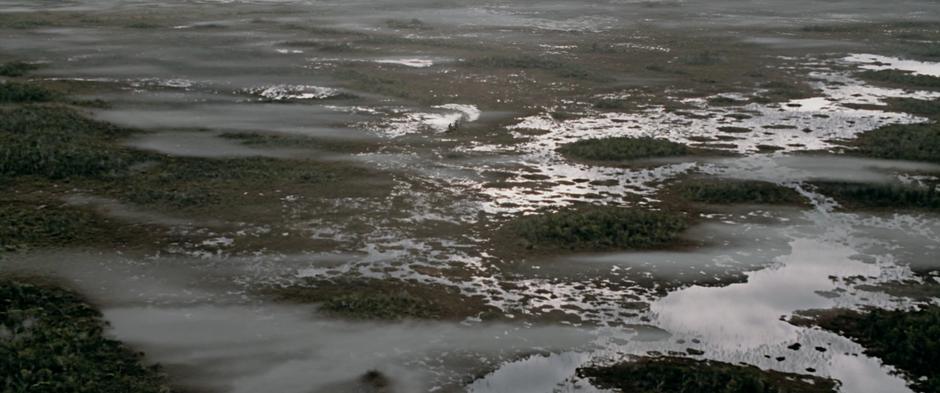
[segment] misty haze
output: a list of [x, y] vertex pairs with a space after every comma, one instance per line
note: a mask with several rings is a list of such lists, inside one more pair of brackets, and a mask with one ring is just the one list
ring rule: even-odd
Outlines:
[[940, 374], [940, 1], [926, 0], [0, 0], [0, 388], [3, 393], [355, 393], [467, 392], [472, 393], [939, 393]]

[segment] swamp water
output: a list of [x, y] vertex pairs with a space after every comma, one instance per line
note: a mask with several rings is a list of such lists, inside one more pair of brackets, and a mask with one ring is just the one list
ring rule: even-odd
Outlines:
[[[30, 250], [2, 255], [0, 271], [60, 278], [101, 308], [114, 336], [163, 366], [175, 384], [199, 390], [226, 392], [583, 392], [602, 391], [576, 375], [579, 366], [613, 363], [633, 355], [671, 354], [837, 379], [843, 392], [910, 392], [903, 378], [849, 339], [827, 331], [790, 324], [787, 319], [802, 310], [876, 307], [908, 310], [914, 300], [857, 288], [860, 276], [867, 285], [925, 279], [914, 272], [939, 268], [940, 222], [935, 211], [847, 210], [812, 182], [903, 183], [937, 188], [938, 164], [830, 155], [861, 134], [886, 125], [926, 123], [925, 115], [893, 110], [891, 99], [938, 100], [937, 89], [878, 85], [859, 78], [859, 71], [897, 70], [940, 77], [940, 63], [902, 56], [910, 41], [898, 41], [883, 24], [905, 21], [936, 31], [940, 6], [930, 1], [836, 3], [753, 1], [536, 2], [128, 1], [69, 1], [0, 1], [0, 54], [43, 64], [29, 79], [67, 86], [74, 98], [108, 103], [86, 110], [93, 118], [140, 130], [119, 145], [155, 154], [193, 160], [264, 159], [301, 164], [312, 162], [372, 176], [359, 182], [296, 187], [290, 182], [263, 182], [210, 191], [268, 203], [184, 208], [155, 207], [111, 198], [99, 187], [76, 185], [61, 200], [117, 220], [168, 227], [173, 236], [120, 250], [92, 246]], [[664, 184], [689, 176], [770, 182], [795, 190], [810, 202], [805, 206], [740, 205], [699, 212], [684, 237], [699, 244], [691, 248], [509, 257], [491, 241], [499, 224], [518, 216], [586, 204], [658, 209]], [[317, 304], [275, 301], [258, 289], [281, 288], [352, 277], [445, 286], [498, 310], [499, 319], [478, 313], [451, 320], [358, 320], [323, 312]], [[556, 148], [579, 140], [605, 137], [655, 137], [723, 153], [670, 159], [642, 165], [597, 165], [566, 159]], [[739, 83], [749, 73], [758, 81], [779, 75], [802, 84], [809, 93], [765, 102], [769, 88]], [[613, 101], [625, 105], [612, 111], [597, 103]], [[869, 34], [886, 41], [868, 49]], [[819, 36], [808, 26], [831, 26]], [[369, 371], [378, 371], [382, 381], [369, 380]]]

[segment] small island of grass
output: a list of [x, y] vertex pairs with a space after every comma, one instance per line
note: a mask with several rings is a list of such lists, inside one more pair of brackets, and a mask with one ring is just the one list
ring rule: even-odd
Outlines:
[[570, 159], [582, 161], [605, 163], [620, 163], [633, 160], [668, 157], [673, 157], [712, 152], [699, 149], [691, 148], [683, 144], [662, 139], [647, 137], [613, 137], [609, 138], [588, 139], [566, 144], [558, 149], [559, 153]]
[[850, 310], [821, 311], [803, 313], [809, 317], [797, 317], [792, 322], [799, 325], [815, 325], [848, 337], [865, 347], [866, 354], [882, 359], [886, 364], [898, 367], [911, 383], [911, 387], [918, 392], [940, 392], [940, 370], [936, 366], [940, 361], [940, 307], [930, 306], [916, 311], [872, 309], [862, 312]]
[[681, 234], [688, 226], [687, 218], [683, 214], [663, 211], [653, 211], [636, 208], [606, 207], [571, 208], [556, 212], [521, 217], [505, 225], [502, 232], [512, 238], [516, 239], [528, 248], [555, 250], [603, 251], [607, 250], [652, 248], [668, 246], [677, 242]]
[[594, 366], [578, 368], [577, 373], [580, 378], [587, 378], [597, 387], [635, 393], [655, 393], [670, 392], [693, 393], [832, 393], [836, 391], [836, 383], [832, 380], [818, 377], [762, 370], [756, 367], [678, 357], [642, 357], [608, 366]]

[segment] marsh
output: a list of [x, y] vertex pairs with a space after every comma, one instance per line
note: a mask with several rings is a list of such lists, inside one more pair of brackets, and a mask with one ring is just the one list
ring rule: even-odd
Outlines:
[[930, 366], [940, 340], [935, 324], [940, 281], [940, 3], [929, 0], [874, 1], [690, 0], [333, 1], [329, 0], [0, 0], [0, 295], [0, 348], [3, 391], [25, 392], [53, 384], [64, 391], [349, 392], [694, 392], [930, 392], [939, 385]]

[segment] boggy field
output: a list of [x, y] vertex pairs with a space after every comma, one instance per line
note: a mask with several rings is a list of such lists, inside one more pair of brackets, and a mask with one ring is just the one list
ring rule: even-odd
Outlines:
[[0, 0], [0, 382], [5, 392], [612, 392], [938, 392], [940, 296], [940, 4], [934, 1], [420, 1]]

